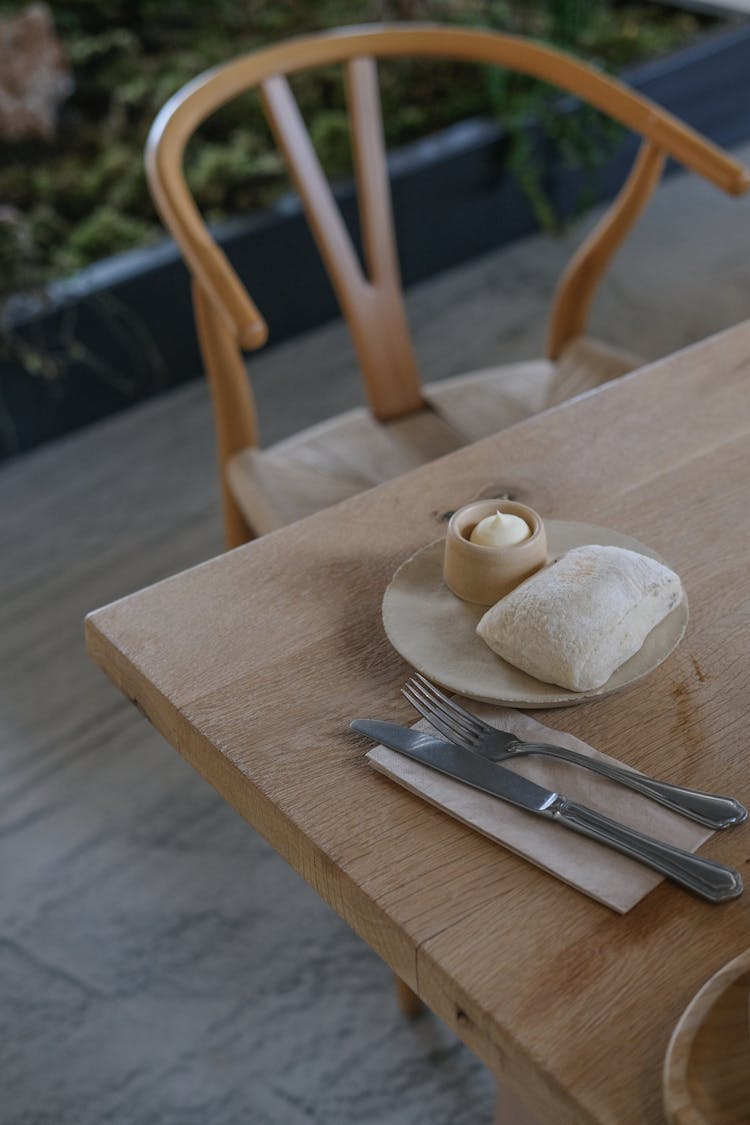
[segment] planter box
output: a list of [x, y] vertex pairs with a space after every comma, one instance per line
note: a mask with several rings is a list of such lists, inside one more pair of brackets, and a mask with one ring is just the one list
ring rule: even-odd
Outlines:
[[[56, 368], [40, 376], [28, 373], [16, 359], [0, 359], [0, 460], [19, 453], [201, 374], [202, 367], [194, 333], [187, 272], [173, 243], [167, 241], [152, 248], [130, 252], [97, 264], [64, 281], [51, 285], [44, 298], [15, 298], [7, 314], [10, 335], [56, 363]], [[390, 161], [394, 206], [404, 283], [411, 284], [536, 230], [535, 217], [514, 179], [503, 170], [507, 135], [495, 121], [472, 119], [392, 154]], [[225, 223], [215, 232], [269, 323], [271, 342], [282, 340], [337, 316], [337, 306], [297, 200], [286, 198], [270, 212]], [[750, 138], [750, 25], [741, 25], [626, 73], [623, 80], [725, 146]], [[581, 173], [545, 162], [548, 192], [561, 215], [570, 215], [581, 188]], [[636, 140], [628, 136], [609, 156], [598, 173], [598, 199], [610, 198], [620, 185], [635, 152]], [[350, 229], [356, 229], [356, 207], [352, 185], [343, 185], [336, 193]], [[574, 112], [574, 99], [562, 99], [561, 112]]]

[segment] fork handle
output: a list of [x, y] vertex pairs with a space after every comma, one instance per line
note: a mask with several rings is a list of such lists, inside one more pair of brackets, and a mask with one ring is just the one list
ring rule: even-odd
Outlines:
[[548, 811], [559, 822], [579, 833], [611, 847], [641, 862], [707, 900], [715, 903], [738, 897], [743, 891], [742, 877], [733, 869], [682, 850], [674, 846], [652, 838], [580, 804], [560, 796]]
[[718, 829], [741, 823], [749, 816], [744, 806], [734, 799], [687, 788], [651, 778], [638, 772], [612, 765], [565, 748], [547, 744], [522, 743], [513, 753], [541, 753], [583, 766], [644, 795], [708, 827]]

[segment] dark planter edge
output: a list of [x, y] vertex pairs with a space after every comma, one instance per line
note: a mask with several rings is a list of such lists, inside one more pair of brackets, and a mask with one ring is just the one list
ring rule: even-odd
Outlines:
[[[48, 287], [43, 296], [21, 295], [7, 302], [3, 314], [7, 333], [38, 353], [54, 357], [73, 347], [58, 373], [31, 375], [15, 357], [0, 359], [0, 461], [201, 375], [202, 367], [193, 328], [188, 273], [172, 240], [165, 241], [106, 259]], [[506, 133], [497, 121], [472, 118], [390, 154], [389, 162], [404, 285], [409, 285], [532, 232], [537, 225], [528, 203], [501, 165]], [[213, 230], [269, 322], [271, 346], [334, 317], [339, 311], [296, 197], [284, 197], [270, 211], [222, 223]], [[750, 45], [750, 22], [708, 36], [690, 46], [622, 73], [624, 82], [672, 111], [718, 143], [730, 146], [750, 137]], [[630, 137], [614, 151], [599, 171], [596, 198], [601, 201], [614, 195], [632, 157], [636, 141]], [[555, 182], [547, 185], [560, 213], [571, 214], [581, 185], [581, 172], [558, 168]], [[356, 207], [352, 184], [341, 184], [336, 193], [346, 221], [356, 235]], [[575, 101], [566, 97], [561, 103], [562, 112], [573, 112]], [[294, 301], [290, 299], [288, 276], [295, 276]]]

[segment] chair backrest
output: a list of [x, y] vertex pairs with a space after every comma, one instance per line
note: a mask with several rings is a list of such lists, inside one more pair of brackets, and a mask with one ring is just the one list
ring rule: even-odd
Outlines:
[[[750, 188], [750, 173], [738, 162], [652, 102], [586, 64], [558, 50], [514, 36], [488, 31], [422, 24], [353, 26], [298, 38], [245, 55], [201, 75], [171, 98], [156, 118], [147, 145], [146, 164], [150, 188], [162, 218], [177, 241], [193, 275], [198, 328], [215, 398], [222, 459], [241, 446], [257, 442], [254, 408], [239, 352], [261, 346], [268, 335], [265, 322], [230, 263], [212, 238], [190, 194], [182, 168], [186, 144], [197, 127], [222, 105], [249, 88], [259, 88], [270, 124], [288, 164], [354, 340], [370, 408], [381, 421], [401, 416], [421, 406], [421, 382], [407, 325], [398, 266], [378, 92], [376, 58], [427, 56], [497, 65], [538, 78], [572, 94], [644, 138], [625, 186], [567, 268], [553, 301], [547, 349], [552, 359], [584, 328], [596, 286], [616, 249], [643, 209], [669, 155], [730, 193], [740, 194]], [[292, 94], [287, 76], [309, 68], [336, 63], [344, 65], [366, 273], [359, 261]]]

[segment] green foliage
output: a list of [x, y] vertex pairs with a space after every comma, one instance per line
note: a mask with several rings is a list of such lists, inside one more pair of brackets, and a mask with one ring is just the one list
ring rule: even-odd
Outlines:
[[98, 207], [80, 223], [76, 226], [69, 239], [68, 246], [72, 267], [76, 268], [83, 263], [93, 261], [141, 243], [147, 241], [153, 230], [150, 224], [121, 212], [107, 202]]
[[257, 133], [248, 128], [235, 128], [224, 143], [207, 139], [195, 147], [195, 156], [188, 162], [187, 175], [188, 183], [195, 196], [200, 199], [205, 212], [216, 218], [227, 212], [227, 199], [233, 200], [231, 210], [238, 212], [248, 211], [263, 201], [261, 188], [264, 183], [270, 186], [269, 198], [284, 173], [282, 159], [276, 150], [262, 145]]
[[[501, 0], [317, 0], [215, 0], [210, 6], [187, 0], [57, 0], [51, 8], [74, 72], [75, 90], [62, 111], [57, 139], [0, 150], [0, 258], [2, 295], [77, 268], [104, 256], [163, 235], [147, 190], [142, 163], [146, 134], [159, 108], [175, 90], [207, 67], [281, 38], [343, 24], [417, 19], [490, 27], [547, 39], [612, 69], [665, 50], [694, 36], [702, 25], [697, 17], [631, 4], [589, 0], [535, 0], [524, 4]], [[508, 124], [514, 138], [509, 161], [545, 224], [554, 224], [537, 157], [520, 126], [530, 114], [541, 115], [565, 159], [593, 163], [602, 143], [601, 130], [586, 119], [559, 120], [552, 111], [549, 89], [503, 72], [445, 62], [391, 60], [381, 66], [382, 97], [388, 142], [396, 146], [488, 108]], [[200, 206], [211, 219], [264, 207], [289, 184], [274, 147], [256, 95], [243, 96], [208, 120], [188, 148], [186, 174]], [[328, 68], [295, 78], [292, 85], [328, 174], [341, 177], [351, 170], [344, 92], [339, 72]], [[21, 11], [27, 0], [0, 3], [0, 15]]]

